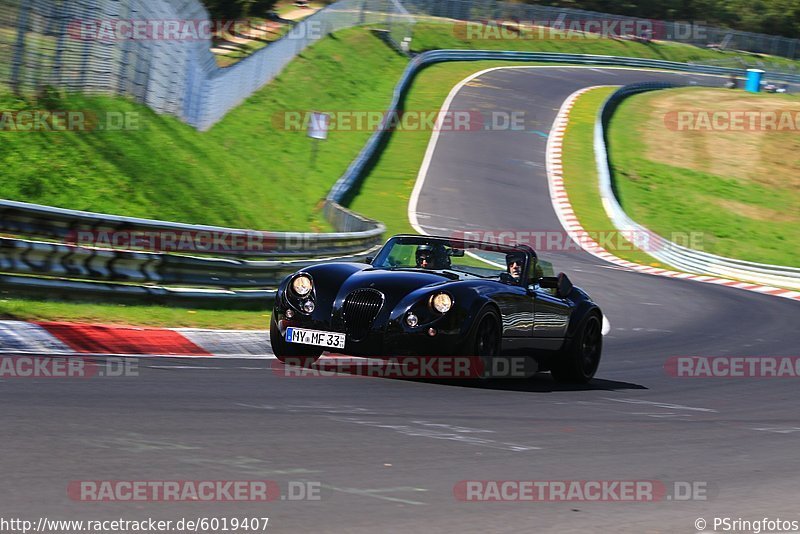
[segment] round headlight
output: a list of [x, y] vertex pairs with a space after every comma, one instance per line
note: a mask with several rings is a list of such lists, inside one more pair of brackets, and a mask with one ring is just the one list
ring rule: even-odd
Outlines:
[[307, 300], [303, 305], [303, 310], [307, 313], [311, 313], [315, 310], [315, 305], [313, 301], [311, 300]]
[[415, 314], [411, 313], [409, 313], [406, 318], [406, 323], [412, 328], [417, 326], [418, 322], [418, 318]]
[[306, 296], [311, 293], [313, 285], [311, 278], [305, 275], [301, 275], [292, 280], [292, 288], [294, 292], [298, 295], [302, 297]]
[[441, 313], [446, 313], [451, 309], [452, 305], [452, 300], [450, 296], [444, 293], [441, 293], [434, 296], [432, 300], [432, 304], [435, 310]]

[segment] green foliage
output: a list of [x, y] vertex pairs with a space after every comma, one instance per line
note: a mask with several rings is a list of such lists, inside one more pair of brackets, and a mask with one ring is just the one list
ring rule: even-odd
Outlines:
[[50, 89], [42, 93], [43, 102], [25, 101], [0, 91], [0, 109], [87, 110], [99, 116], [110, 113], [131, 113], [138, 117], [138, 129], [126, 131], [45, 132], [0, 132], [0, 198], [92, 211], [201, 224], [275, 230], [330, 230], [320, 211], [321, 201], [367, 140], [370, 131], [333, 131], [328, 140], [319, 143], [316, 160], [312, 161], [312, 142], [304, 131], [284, 127], [284, 113], [317, 110], [382, 110], [388, 105], [394, 85], [407, 61], [384, 45], [376, 36], [362, 29], [353, 29], [321, 42], [304, 52], [267, 88], [254, 94], [208, 132], [200, 133], [174, 117], [155, 114], [146, 107], [120, 98], [60, 94]]
[[212, 19], [223, 20], [230, 20], [243, 18], [249, 16], [263, 16], [274, 7], [278, 0], [202, 0], [208, 10]]
[[629, 0], [625, 1], [607, 0], [528, 0], [524, 3], [580, 9], [627, 16], [662, 20], [685, 21], [703, 21], [709, 25], [717, 25], [738, 30], [796, 38], [800, 37], [800, 0]]

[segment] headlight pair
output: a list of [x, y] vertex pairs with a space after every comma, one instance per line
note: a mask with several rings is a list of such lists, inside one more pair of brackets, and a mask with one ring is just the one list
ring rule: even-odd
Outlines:
[[[431, 297], [429, 303], [431, 308], [441, 314], [447, 313], [452, 307], [453, 302], [451, 297], [445, 293], [437, 293]], [[415, 312], [411, 311], [406, 315], [405, 320], [407, 325], [413, 328], [417, 327], [421, 321], [419, 316]], [[436, 318], [426, 318], [422, 320], [426, 323], [428, 323]]]

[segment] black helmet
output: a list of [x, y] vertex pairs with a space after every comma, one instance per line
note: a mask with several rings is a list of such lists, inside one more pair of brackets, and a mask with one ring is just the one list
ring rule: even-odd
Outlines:
[[421, 265], [423, 258], [427, 259], [429, 264], [427, 268], [437, 270], [446, 269], [450, 268], [450, 258], [447, 250], [445, 246], [441, 244], [429, 245], [431, 244], [424, 244], [418, 246], [416, 253], [416, 262], [418, 267], [421, 267]]
[[423, 259], [425, 259], [430, 263], [432, 263], [434, 254], [434, 250], [432, 246], [427, 244], [422, 244], [424, 245], [419, 245], [416, 251], [416, 265], [421, 268]]

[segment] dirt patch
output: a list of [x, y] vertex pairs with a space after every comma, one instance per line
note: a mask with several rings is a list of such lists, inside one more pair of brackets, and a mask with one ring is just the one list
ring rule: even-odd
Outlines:
[[640, 129], [645, 140], [644, 154], [647, 159], [669, 165], [757, 183], [777, 189], [800, 189], [800, 130], [723, 131], [717, 129], [690, 130], [676, 122], [677, 112], [691, 112], [695, 124], [700, 124], [699, 116], [707, 117], [714, 112], [765, 112], [800, 118], [800, 98], [794, 95], [752, 95], [725, 89], [694, 89], [688, 90], [658, 92], [646, 96], [646, 108]]
[[790, 222], [796, 221], [800, 223], [800, 215], [792, 213], [781, 212], [758, 206], [752, 205], [730, 200], [718, 199], [713, 199], [712, 202], [716, 205], [739, 216], [761, 221]]

